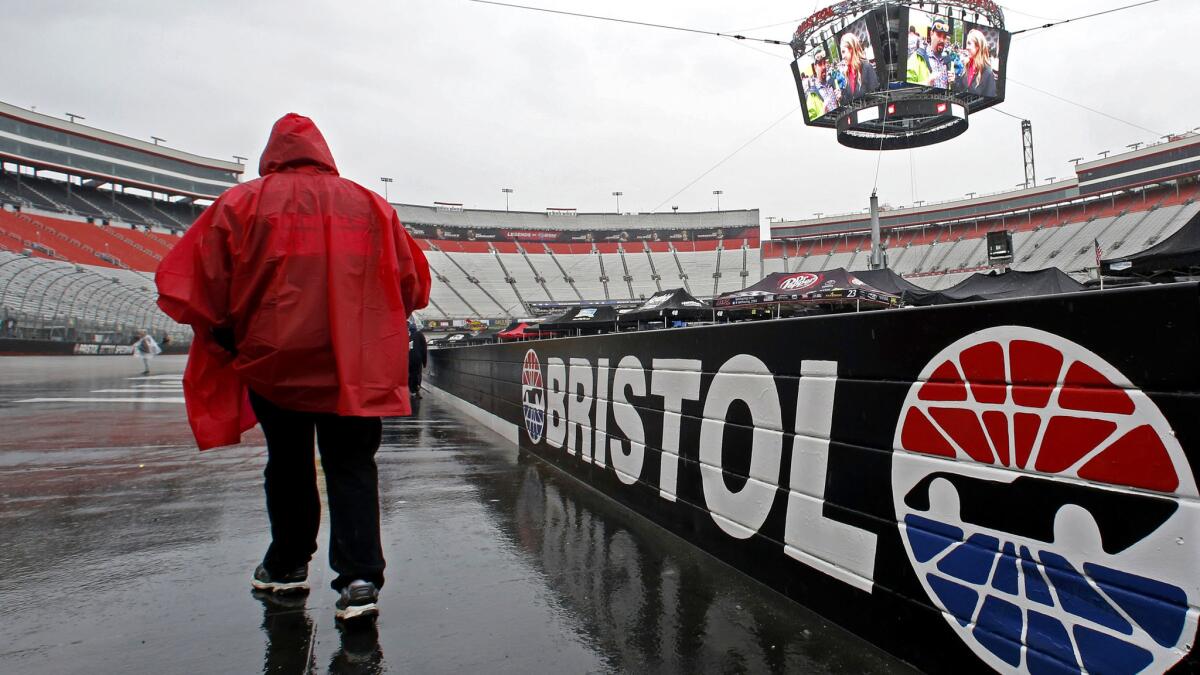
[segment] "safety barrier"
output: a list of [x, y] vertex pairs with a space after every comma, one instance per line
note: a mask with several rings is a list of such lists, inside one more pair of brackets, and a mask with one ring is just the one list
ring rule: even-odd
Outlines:
[[1200, 587], [1200, 510], [1193, 464], [1200, 461], [1200, 353], [1200, 284], [1173, 285], [1032, 299], [434, 350], [428, 377], [435, 394], [501, 435], [677, 535], [922, 669], [933, 672], [975, 672], [986, 666], [1004, 672], [1163, 672], [1177, 664], [1189, 672], [1200, 664], [1193, 652]]

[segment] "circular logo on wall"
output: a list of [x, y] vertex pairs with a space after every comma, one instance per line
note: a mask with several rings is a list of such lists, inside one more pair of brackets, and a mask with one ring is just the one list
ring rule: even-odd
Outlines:
[[780, 281], [779, 285], [779, 289], [785, 291], [794, 291], [806, 289], [816, 284], [822, 278], [818, 275], [809, 273], [801, 273], [786, 278]]
[[534, 350], [529, 349], [524, 357], [522, 369], [522, 405], [525, 428], [532, 442], [539, 443], [543, 434], [545, 422], [545, 398], [544, 385], [539, 358]]
[[1200, 509], [1195, 508], [1196, 482], [1182, 448], [1159, 408], [1112, 365], [1078, 344], [1049, 333], [1025, 327], [1007, 326], [983, 330], [955, 342], [932, 359], [909, 390], [894, 437], [892, 487], [899, 528], [910, 562], [926, 593], [959, 637], [988, 665], [1005, 672], [1163, 672], [1191, 650], [1198, 620], [1189, 609], [1200, 597]]

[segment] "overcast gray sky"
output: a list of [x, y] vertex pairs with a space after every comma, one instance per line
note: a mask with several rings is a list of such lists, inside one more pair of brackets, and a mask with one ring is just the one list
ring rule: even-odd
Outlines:
[[[799, 218], [863, 208], [874, 181], [877, 154], [841, 148], [830, 130], [804, 127], [786, 48], [447, 0], [249, 2], [245, 1], [8, 1], [0, 31], [6, 65], [0, 100], [56, 116], [78, 112], [91, 125], [136, 137], [161, 136], [173, 147], [213, 157], [251, 156], [251, 178], [271, 123], [288, 110], [310, 115], [324, 131], [344, 175], [381, 191], [380, 176], [391, 176], [390, 199], [409, 203], [462, 202], [467, 208], [504, 208], [503, 187], [512, 187], [514, 211], [573, 206], [581, 211], [612, 210], [619, 189], [622, 211], [713, 209], [713, 190], [723, 190], [722, 208], [760, 208], [763, 216]], [[1033, 120], [1039, 177], [1070, 175], [1070, 160], [1200, 126], [1195, 34], [1200, 22], [1200, 1], [1164, 0], [1156, 4], [1016, 38], [1009, 61], [1008, 100], [1000, 109]], [[968, 134], [940, 146], [883, 154], [880, 199], [895, 205], [1010, 189], [1023, 180], [1019, 121], [989, 110], [972, 118]], [[725, 32], [781, 24], [746, 34], [788, 41], [798, 20], [829, 1], [605, 0], [528, 0], [526, 4]], [[1005, 5], [1010, 30], [1126, 4], [1132, 0], [1011, 0]], [[1147, 128], [1137, 129], [1038, 93], [1017, 82], [1033, 85]], [[671, 196], [790, 111], [794, 113], [687, 190]]]

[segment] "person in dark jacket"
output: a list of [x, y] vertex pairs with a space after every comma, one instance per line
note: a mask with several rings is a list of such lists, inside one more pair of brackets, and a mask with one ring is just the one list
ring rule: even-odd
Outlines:
[[880, 89], [880, 82], [875, 68], [866, 57], [864, 46], [856, 33], [851, 31], [844, 33], [840, 41], [840, 51], [846, 83], [842, 91], [842, 98], [844, 103], [860, 98], [865, 95]]
[[955, 81], [955, 90], [987, 97], [995, 97], [997, 93], [997, 85], [989, 43], [983, 32], [977, 29], [973, 29], [968, 33], [964, 47], [966, 65], [964, 75]]
[[427, 363], [427, 341], [419, 326], [414, 323], [409, 323], [410, 338], [408, 358], [409, 363], [408, 378], [409, 389], [413, 398], [417, 400], [421, 398], [420, 388], [422, 379], [422, 372]]

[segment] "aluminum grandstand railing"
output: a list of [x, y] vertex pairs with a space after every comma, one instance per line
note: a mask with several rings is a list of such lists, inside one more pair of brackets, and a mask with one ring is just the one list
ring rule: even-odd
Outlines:
[[190, 328], [174, 323], [157, 306], [153, 280], [134, 272], [84, 266], [32, 255], [29, 251], [18, 253], [0, 250], [0, 312], [7, 337], [92, 341], [102, 335], [130, 337], [139, 329], [145, 329], [157, 336], [166, 335], [175, 341], [189, 341], [191, 336]]

